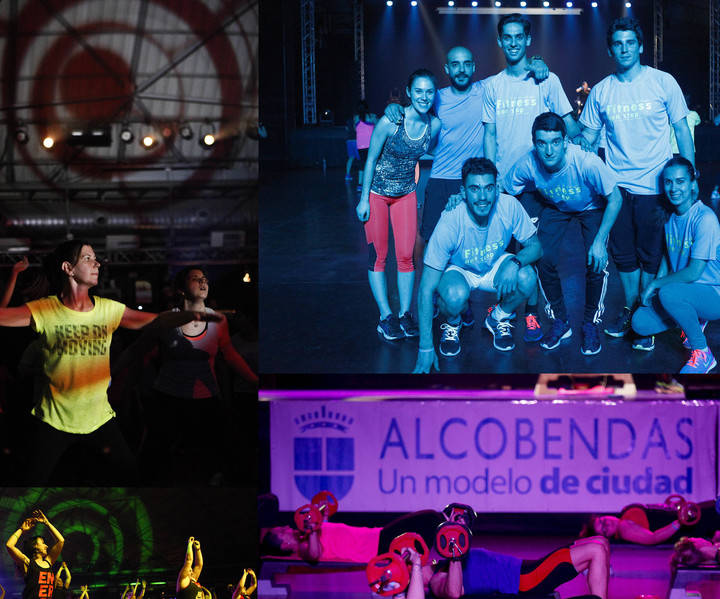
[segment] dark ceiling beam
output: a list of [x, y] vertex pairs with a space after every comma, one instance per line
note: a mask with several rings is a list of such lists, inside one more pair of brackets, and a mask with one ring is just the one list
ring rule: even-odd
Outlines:
[[244, 14], [253, 8], [256, 2], [251, 2], [226, 19], [219, 27], [204, 38], [191, 46], [177, 58], [160, 71], [137, 87], [135, 91], [136, 96], [140, 94], [173, 70], [180, 64], [208, 43], [212, 38], [221, 33]]

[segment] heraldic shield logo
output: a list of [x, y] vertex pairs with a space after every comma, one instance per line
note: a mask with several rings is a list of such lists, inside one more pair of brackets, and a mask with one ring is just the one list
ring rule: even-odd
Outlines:
[[294, 478], [296, 486], [302, 495], [309, 500], [318, 492], [324, 490], [331, 491], [339, 501], [350, 491], [354, 478], [354, 437], [350, 434], [353, 418], [323, 405], [317, 409], [302, 414], [294, 419], [297, 433], [293, 440], [294, 454]]

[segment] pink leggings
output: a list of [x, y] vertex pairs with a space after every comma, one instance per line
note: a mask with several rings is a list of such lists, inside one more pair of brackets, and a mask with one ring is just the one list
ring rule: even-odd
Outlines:
[[415, 191], [403, 196], [395, 197], [386, 197], [370, 192], [369, 196], [370, 210], [369, 220], [365, 224], [366, 239], [369, 246], [369, 270], [377, 272], [384, 272], [387, 257], [389, 240], [388, 212], [392, 226], [395, 243], [395, 252], [398, 272], [414, 272], [413, 253], [417, 228], [417, 203]]

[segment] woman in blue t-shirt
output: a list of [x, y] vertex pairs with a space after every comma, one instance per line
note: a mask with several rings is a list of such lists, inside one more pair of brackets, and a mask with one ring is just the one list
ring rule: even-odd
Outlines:
[[679, 373], [709, 373], [717, 364], [703, 332], [708, 321], [720, 318], [720, 256], [716, 253], [720, 240], [720, 225], [714, 211], [698, 200], [699, 191], [694, 166], [686, 159], [679, 156], [669, 160], [662, 171], [661, 178], [666, 196], [672, 207], [672, 212], [664, 226], [665, 236], [665, 252], [657, 277], [646, 286], [641, 296], [643, 306], [633, 314], [632, 327], [639, 335], [650, 336], [675, 327], [681, 328], [683, 345], [690, 351], [690, 357]]

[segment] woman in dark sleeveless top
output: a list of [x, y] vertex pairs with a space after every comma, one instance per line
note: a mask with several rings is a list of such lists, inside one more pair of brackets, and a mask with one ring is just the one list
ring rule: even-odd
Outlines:
[[[364, 223], [369, 252], [369, 283], [380, 313], [377, 331], [387, 340], [418, 336], [418, 327], [410, 312], [414, 280], [413, 252], [417, 229], [417, 210], [415, 168], [419, 158], [435, 145], [440, 129], [440, 119], [429, 114], [433, 105], [436, 87], [435, 79], [430, 71], [421, 68], [410, 76], [406, 92], [412, 104], [404, 109], [403, 122], [397, 125], [383, 115], [373, 131], [364, 172], [363, 186], [356, 212], [358, 219]], [[397, 280], [400, 308], [397, 317], [390, 308], [387, 291], [385, 269], [389, 240], [389, 221], [392, 225], [398, 274]]]
[[198, 582], [203, 566], [203, 560], [200, 546], [200, 542], [193, 537], [189, 537], [188, 541], [185, 559], [182, 569], [179, 573], [176, 585], [176, 599], [204, 599], [206, 590]]
[[[59, 556], [64, 544], [64, 539], [60, 532], [52, 525], [40, 510], [35, 510], [31, 517], [24, 520], [18, 530], [13, 533], [6, 543], [6, 547], [18, 570], [24, 576], [25, 586], [23, 593], [23, 599], [51, 599], [55, 584], [52, 566]], [[32, 529], [36, 523], [45, 524], [56, 541], [49, 550], [42, 536], [37, 535], [26, 541], [26, 551], [30, 556], [17, 549], [16, 544], [22, 534]]]

